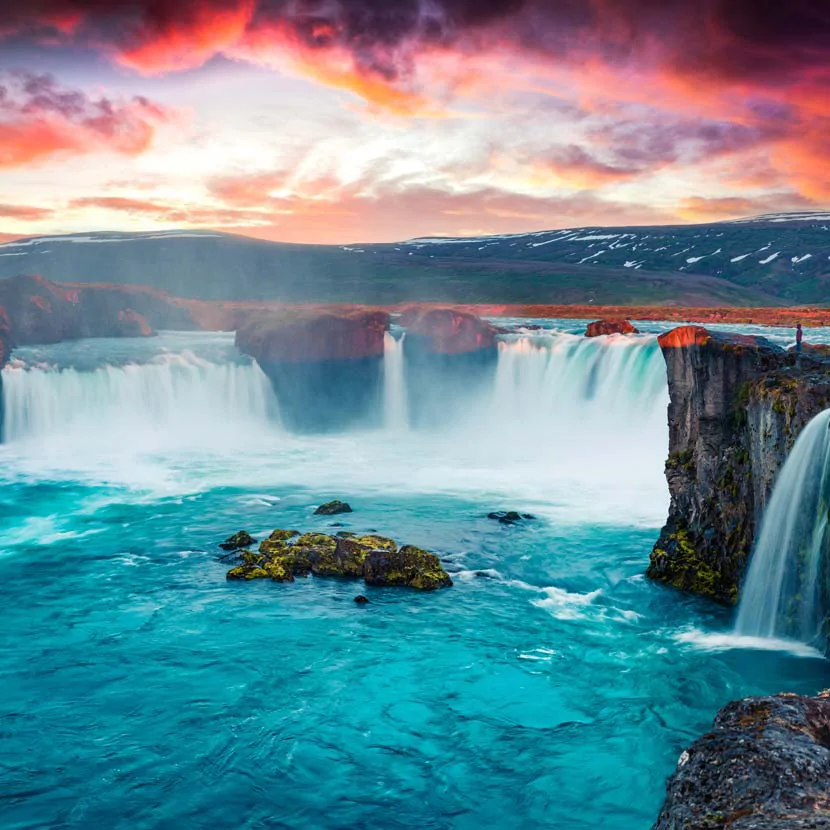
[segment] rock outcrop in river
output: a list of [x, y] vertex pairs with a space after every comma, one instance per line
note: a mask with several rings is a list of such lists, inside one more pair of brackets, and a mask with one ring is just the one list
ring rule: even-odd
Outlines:
[[680, 756], [676, 771], [667, 784], [667, 798], [653, 830], [795, 830], [802, 828], [830, 828], [830, 695], [826, 691], [815, 698], [787, 695], [744, 699], [727, 705], [716, 717], [712, 731], [702, 737]]
[[[118, 286], [90, 284], [58, 284], [37, 276], [20, 276], [0, 281], [0, 370], [8, 362], [12, 348], [20, 346], [55, 343], [67, 340], [91, 337], [128, 337], [153, 335], [155, 328], [187, 330], [196, 326], [186, 305], [161, 291], [141, 286]], [[2, 378], [0, 378], [0, 442], [3, 436]]]
[[158, 328], [185, 330], [196, 328], [187, 306], [161, 291], [138, 286], [113, 286], [101, 284], [58, 284], [37, 276], [21, 276], [0, 281], [0, 309], [4, 310], [9, 330], [9, 342], [13, 346], [54, 343], [78, 338], [148, 336]]
[[585, 337], [594, 337], [615, 334], [635, 334], [640, 332], [627, 320], [608, 320], [602, 319], [588, 324]]
[[[332, 536], [314, 531], [300, 535], [297, 531], [278, 529], [261, 542], [257, 551], [243, 550], [230, 554], [237, 564], [227, 572], [227, 579], [247, 581], [270, 579], [277, 582], [294, 582], [297, 576], [303, 577], [313, 574], [318, 577], [363, 578], [367, 585], [382, 587], [407, 587], [427, 591], [452, 586], [452, 582], [436, 555], [416, 547], [407, 545], [399, 547], [393, 539], [370, 534], [360, 536], [348, 533]], [[223, 549], [247, 535], [243, 530], [221, 545]]]
[[472, 313], [452, 308], [432, 308], [420, 309], [416, 307], [403, 312], [401, 322], [406, 328], [403, 350], [406, 363], [406, 382], [411, 422], [417, 425], [442, 422], [450, 418], [453, 407], [469, 406], [482, 384], [490, 383], [497, 361], [496, 328]]
[[667, 364], [669, 392], [669, 452], [666, 469], [671, 501], [668, 520], [651, 555], [648, 577], [729, 604], [735, 604], [756, 532], [777, 473], [801, 430], [817, 414], [830, 405], [830, 361], [820, 355], [789, 353], [761, 338], [714, 333], [697, 326], [683, 326], [660, 337], [659, 341]]
[[385, 311], [369, 309], [329, 309], [312, 307], [307, 309], [292, 308], [254, 314], [236, 330], [236, 343], [239, 349], [255, 359], [271, 381], [280, 398], [280, 413], [284, 423], [295, 431], [324, 431], [347, 428], [356, 424], [367, 425], [380, 416], [381, 385], [383, 374], [384, 336], [389, 326], [389, 315]]

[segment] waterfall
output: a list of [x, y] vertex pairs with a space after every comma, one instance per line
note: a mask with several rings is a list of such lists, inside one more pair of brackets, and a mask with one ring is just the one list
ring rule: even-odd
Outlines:
[[404, 374], [403, 334], [400, 338], [396, 338], [388, 331], [384, 339], [384, 423], [387, 428], [398, 431], [406, 430], [408, 426], [407, 397]]
[[764, 516], [743, 589], [736, 626], [737, 632], [742, 635], [793, 639], [823, 648], [826, 637], [826, 618], [828, 606], [830, 535], [828, 531], [828, 510], [830, 506], [830, 409], [814, 418], [804, 429], [778, 476], [769, 505]]
[[136, 442], [144, 435], [163, 432], [172, 440], [214, 436], [235, 429], [265, 425], [274, 408], [273, 394], [266, 377], [255, 364], [213, 363], [184, 350], [180, 353], [164, 353], [145, 363], [127, 363], [123, 365], [104, 365], [91, 369], [8, 366], [3, 372], [5, 438], [9, 443], [57, 437], [92, 443], [111, 438]]

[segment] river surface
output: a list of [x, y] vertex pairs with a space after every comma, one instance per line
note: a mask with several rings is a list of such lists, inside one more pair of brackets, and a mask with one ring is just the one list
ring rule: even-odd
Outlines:
[[[829, 665], [806, 647], [732, 635], [732, 612], [651, 583], [642, 576], [669, 504], [663, 469], [667, 448], [665, 368], [650, 323], [642, 337], [581, 339], [579, 321], [537, 321], [545, 330], [518, 329], [519, 321], [503, 321], [515, 331], [503, 337], [493, 383], [441, 425], [416, 431], [409, 426], [400, 341], [388, 338], [383, 428], [323, 436], [293, 436], [279, 426], [279, 403], [259, 369], [234, 351], [232, 335], [167, 333], [147, 341], [89, 341], [18, 350], [3, 374], [8, 443], [0, 447], [0, 581], [4, 621], [0, 635], [0, 822], [3, 828], [526, 828], [648, 830], [681, 750], [708, 729], [718, 708], [737, 696], [785, 691], [814, 693], [830, 684]], [[243, 527], [259, 539], [276, 527], [335, 532], [335, 521], [352, 531], [374, 531], [439, 552], [456, 585], [431, 595], [316, 577], [286, 584], [228, 583], [217, 543]], [[313, 516], [314, 506], [333, 497], [348, 500], [356, 512], [336, 519]], [[485, 518], [498, 508], [533, 513], [537, 520], [509, 528]], [[792, 331], [738, 327], [791, 343]], [[810, 339], [830, 341], [830, 332], [809, 332]], [[352, 602], [358, 592], [371, 599], [365, 607]]]

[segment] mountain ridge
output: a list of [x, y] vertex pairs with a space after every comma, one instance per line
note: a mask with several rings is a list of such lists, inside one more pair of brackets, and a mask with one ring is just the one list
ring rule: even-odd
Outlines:
[[99, 281], [149, 285], [188, 298], [231, 301], [334, 302], [389, 304], [411, 301], [473, 303], [590, 303], [616, 305], [759, 306], [818, 305], [830, 302], [830, 212], [799, 212], [695, 225], [604, 227], [596, 226], [477, 237], [420, 237], [396, 243], [355, 243], [347, 245], [320, 245], [274, 242], [211, 230], [175, 230], [132, 233], [113, 231], [31, 237], [0, 245], [0, 277], [37, 273], [57, 281]]

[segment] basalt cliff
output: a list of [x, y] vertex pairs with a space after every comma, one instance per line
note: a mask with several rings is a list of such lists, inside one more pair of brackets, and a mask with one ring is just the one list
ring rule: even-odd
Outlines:
[[[132, 337], [151, 336], [159, 328], [186, 330], [197, 328], [188, 306], [161, 291], [140, 286], [119, 286], [88, 284], [58, 284], [37, 276], [20, 276], [0, 281], [0, 370], [8, 362], [13, 348], [30, 345], [55, 343], [67, 340], [92, 337]], [[0, 441], [3, 435], [2, 377], [0, 377]]]
[[669, 395], [669, 451], [666, 470], [671, 499], [668, 520], [651, 554], [648, 577], [729, 605], [735, 603], [757, 530], [777, 474], [801, 430], [818, 413], [830, 406], [830, 361], [821, 350], [808, 350], [800, 355], [785, 351], [762, 338], [715, 333], [699, 326], [683, 326], [658, 338], [667, 364]]

